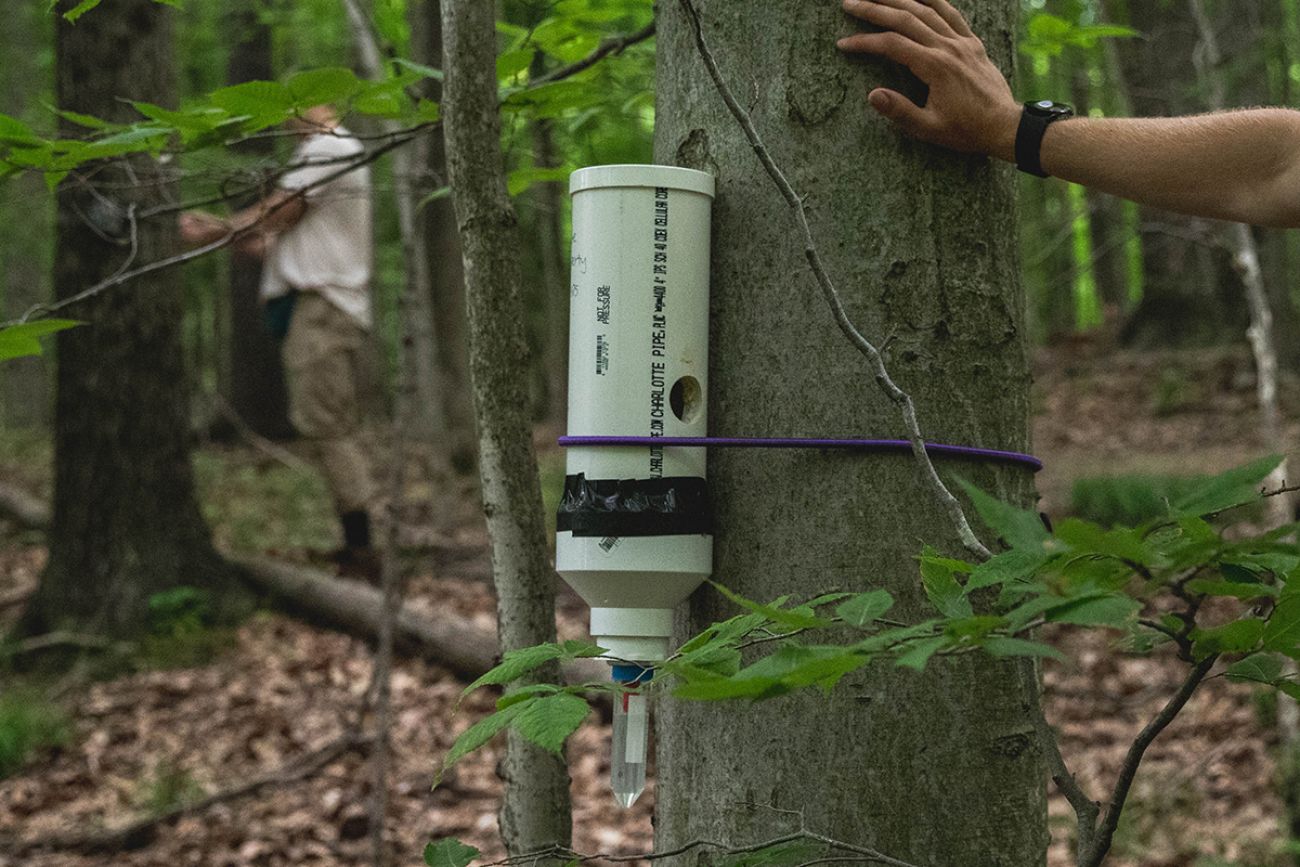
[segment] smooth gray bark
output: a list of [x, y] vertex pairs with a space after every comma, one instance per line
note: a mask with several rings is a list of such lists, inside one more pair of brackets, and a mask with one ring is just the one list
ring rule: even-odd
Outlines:
[[[696, 2], [722, 68], [795, 188], [807, 197], [814, 234], [855, 324], [880, 341], [892, 334], [888, 357], [894, 377], [915, 399], [928, 439], [1018, 450], [1028, 449], [1028, 374], [1011, 171], [983, 160], [955, 157], [903, 139], [864, 107], [867, 85], [883, 82], [917, 95], [919, 86], [894, 67], [850, 62], [835, 52], [834, 39], [853, 30], [837, 6], [773, 0], [760, 16], [725, 0]], [[1043, 763], [1014, 666], [972, 656], [936, 663], [922, 676], [880, 664], [849, 678], [828, 697], [810, 692], [755, 705], [665, 702], [658, 723], [657, 847], [664, 850], [701, 837], [744, 844], [805, 827], [919, 864], [1024, 867], [1044, 864], [1047, 836]], [[900, 413], [878, 390], [859, 355], [842, 339], [807, 271], [792, 217], [706, 76], [677, 1], [660, 4], [656, 154], [658, 161], [712, 171], [719, 179], [714, 228], [711, 340], [711, 434], [902, 436]], [[933, 615], [922, 593], [915, 559], [923, 541], [960, 556], [958, 536], [909, 458], [766, 451], [716, 451], [709, 462], [716, 514], [715, 579], [752, 598], [886, 587], [900, 600], [895, 615], [914, 621]], [[1012, 0], [972, 0], [962, 5], [998, 63], [1012, 65], [1018, 8]], [[940, 472], [959, 474], [1011, 501], [1032, 504], [1032, 480], [1023, 470], [946, 462]], [[679, 639], [736, 612], [707, 588], [679, 616]]]
[[[426, 194], [421, 183], [427, 161], [427, 139], [421, 136], [393, 152], [394, 198], [397, 212], [406, 287], [401, 340], [414, 365], [411, 425], [413, 433], [439, 442], [447, 430], [441, 400], [440, 369], [436, 363], [437, 351], [426, 236], [420, 224], [419, 205]], [[355, 47], [365, 74], [376, 81], [386, 76], [385, 62], [369, 22], [368, 14], [358, 0], [343, 0]], [[403, 127], [398, 122], [386, 120], [379, 124], [383, 132], [396, 135]], [[422, 4], [416, 4], [420, 14], [428, 14]]]
[[[444, 0], [442, 5], [445, 75], [443, 107], [448, 171], [462, 243], [469, 330], [470, 370], [479, 438], [480, 477], [498, 599], [499, 637], [503, 651], [555, 640], [554, 574], [549, 564], [537, 467], [527, 410], [528, 353], [525, 339], [517, 219], [506, 190], [497, 97], [494, 4], [473, 0]], [[567, 771], [562, 761], [511, 733], [503, 766], [506, 786], [499, 824], [510, 853], [516, 855], [570, 842], [571, 822]], [[552, 669], [541, 676], [553, 679], [558, 673]]]

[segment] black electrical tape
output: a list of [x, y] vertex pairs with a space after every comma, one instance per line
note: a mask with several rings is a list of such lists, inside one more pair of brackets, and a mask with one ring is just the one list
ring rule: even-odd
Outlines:
[[712, 534], [712, 513], [706, 479], [696, 477], [678, 477], [657, 479], [597, 480], [587, 479], [584, 474], [566, 476], [564, 490], [557, 512], [557, 531], [571, 531], [575, 537], [638, 537]]

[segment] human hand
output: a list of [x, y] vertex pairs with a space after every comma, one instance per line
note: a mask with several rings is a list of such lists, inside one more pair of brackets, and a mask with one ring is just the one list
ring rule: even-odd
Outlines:
[[179, 227], [182, 240], [187, 245], [192, 247], [210, 243], [223, 237], [230, 233], [230, 228], [226, 220], [215, 215], [203, 211], [191, 210], [182, 213], [179, 218]]
[[846, 13], [881, 28], [883, 32], [859, 33], [839, 40], [837, 46], [846, 53], [879, 55], [907, 67], [930, 88], [927, 104], [922, 109], [901, 93], [880, 87], [869, 92], [869, 104], [910, 136], [963, 153], [983, 153], [1014, 163], [1015, 139], [1022, 111], [1005, 78], [987, 55], [983, 42], [972, 32], [962, 14], [945, 0], [842, 0]]

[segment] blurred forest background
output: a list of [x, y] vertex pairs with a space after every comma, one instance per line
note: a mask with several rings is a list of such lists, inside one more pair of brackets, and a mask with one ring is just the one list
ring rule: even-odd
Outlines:
[[[366, 638], [319, 629], [264, 611], [236, 629], [213, 625], [201, 596], [174, 593], [152, 600], [153, 630], [142, 643], [107, 650], [116, 661], [112, 679], [91, 682], [10, 676], [30, 647], [0, 647], [0, 865], [366, 863], [367, 786], [360, 756], [341, 756], [310, 785], [289, 779], [202, 812], [185, 809], [343, 729], [370, 676]], [[1300, 359], [1300, 233], [1253, 229], [1241, 235], [1219, 224], [1154, 212], [1054, 180], [1021, 179], [1020, 249], [1035, 352], [1035, 450], [1048, 464], [1039, 481], [1044, 512], [1107, 523], [1140, 521], [1197, 478], [1274, 449], [1277, 439], [1260, 423], [1247, 282], [1262, 290], [1273, 318], [1283, 445], [1296, 460]], [[495, 619], [477, 487], [459, 247], [438, 140], [375, 164], [376, 346], [382, 365], [375, 429], [389, 425], [401, 342], [400, 290], [420, 270], [427, 279], [416, 301], [430, 312], [415, 335], [430, 371], [416, 397], [418, 447], [399, 528], [409, 607], [490, 633]], [[1018, 96], [1069, 101], [1091, 116], [1180, 115], [1233, 106], [1300, 105], [1300, 0], [1024, 0]], [[324, 485], [291, 439], [276, 345], [259, 325], [256, 264], [225, 253], [200, 259], [183, 270], [184, 351], [200, 502], [219, 549], [312, 564], [339, 542]], [[531, 406], [549, 515], [560, 493], [567, 354], [568, 172], [588, 164], [652, 162], [654, 40], [640, 39], [505, 117], [503, 145], [524, 242]], [[1157, 747], [1116, 846], [1115, 864], [1259, 867], [1297, 863], [1300, 799], [1283, 758], [1288, 712], [1243, 686], [1217, 681]], [[440, 30], [434, 0], [378, 0], [360, 25], [348, 0], [190, 0], [175, 11], [181, 102], [245, 81], [281, 78], [308, 67], [345, 66], [367, 76], [368, 43], [432, 68], [440, 65]], [[464, 764], [433, 797], [426, 793], [436, 757], [489, 701], [474, 698], [457, 718], [450, 715], [467, 670], [409, 653], [394, 672], [394, 772], [391, 834], [412, 852], [435, 834], [455, 834], [494, 854], [498, 782], [493, 751]], [[1086, 777], [1112, 774], [1133, 729], [1177, 677], [1158, 661], [1118, 658], [1096, 636], [1078, 637], [1070, 651], [1078, 666], [1047, 669], [1050, 710]], [[645, 33], [650, 4], [604, 0], [500, 3], [498, 79], [519, 86], [589, 56], [610, 35]], [[33, 357], [0, 365], [0, 482], [48, 503], [52, 486], [53, 363]], [[11, 320], [52, 297], [54, 204], [40, 177], [29, 173], [0, 185], [0, 320]], [[15, 3], [0, 30], [0, 111], [50, 135], [55, 127], [53, 20], [44, 3]], [[606, 726], [593, 718], [572, 747], [577, 848], [631, 853], [650, 849], [649, 806], [616, 813], [604, 789]], [[266, 139], [182, 155], [184, 199], [201, 200], [273, 173], [287, 158], [288, 142]], [[9, 507], [0, 518], [0, 615], [7, 626], [36, 584], [46, 559], [43, 537]], [[5, 855], [6, 836], [40, 837], [176, 813], [111, 855], [86, 849]], [[583, 635], [583, 606], [568, 595], [560, 599], [561, 637]], [[344, 120], [361, 137], [383, 135], [382, 121], [364, 115]], [[1058, 839], [1051, 863], [1068, 863]], [[403, 207], [418, 205], [404, 234]]]

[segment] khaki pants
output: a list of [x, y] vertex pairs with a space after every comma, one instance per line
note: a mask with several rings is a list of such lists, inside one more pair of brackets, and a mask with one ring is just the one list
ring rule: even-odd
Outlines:
[[363, 328], [317, 292], [303, 290], [298, 296], [282, 352], [286, 369], [290, 420], [299, 433], [311, 442], [339, 514], [371, 510], [375, 496], [374, 483], [367, 454], [361, 442], [362, 401], [369, 336]]

